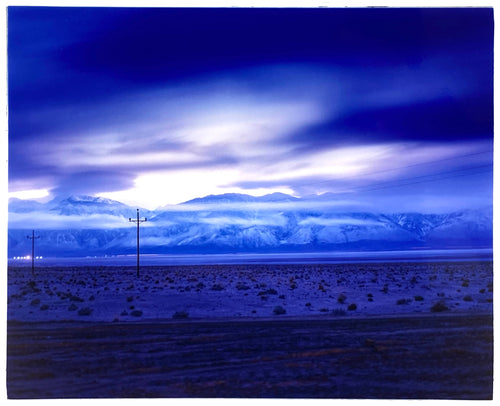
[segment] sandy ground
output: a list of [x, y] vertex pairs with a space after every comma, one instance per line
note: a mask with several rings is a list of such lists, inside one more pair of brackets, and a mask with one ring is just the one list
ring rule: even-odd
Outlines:
[[55, 267], [37, 268], [34, 276], [29, 267], [8, 267], [7, 364], [7, 388], [9, 398], [69, 398], [189, 397], [288, 398], [491, 399], [493, 376], [493, 269], [491, 261], [454, 262], [350, 264], [308, 264], [144, 266], [138, 278], [134, 267]]
[[439, 309], [449, 312], [493, 312], [493, 262], [466, 262], [347, 264], [198, 265], [141, 267], [141, 275], [137, 278], [135, 267], [55, 267], [37, 268], [33, 277], [30, 267], [8, 267], [8, 320], [25, 321], [98, 321], [113, 322], [176, 319], [246, 318], [299, 316], [358, 317], [369, 315], [380, 315], [429, 313]]
[[207, 398], [211, 397], [252, 398], [457, 399], [491, 399], [493, 380], [493, 328], [491, 315], [451, 313], [443, 312], [423, 315], [350, 317], [337, 319], [317, 318], [246, 319], [217, 321], [109, 322], [104, 323], [78, 322], [8, 323], [7, 386], [9, 398], [127, 398], [142, 397]]

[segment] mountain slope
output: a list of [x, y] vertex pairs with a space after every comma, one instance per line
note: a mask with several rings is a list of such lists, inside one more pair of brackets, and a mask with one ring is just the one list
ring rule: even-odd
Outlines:
[[[276, 252], [338, 250], [365, 250], [427, 248], [492, 247], [492, 209], [462, 211], [444, 214], [341, 212], [327, 199], [300, 199], [282, 194], [276, 194], [259, 197], [237, 194], [226, 194], [197, 199], [157, 211], [140, 210], [141, 217], [148, 216], [148, 221], [141, 224], [141, 251], [152, 253], [173, 253]], [[127, 221], [129, 217], [135, 217], [136, 209], [112, 200], [92, 197], [71, 197], [52, 201], [44, 205], [15, 201], [9, 206], [8, 256], [29, 255], [32, 245], [26, 234], [33, 227], [41, 238], [36, 242], [39, 255], [75, 256], [127, 254], [136, 252], [136, 226]], [[57, 225], [49, 223], [44, 227], [36, 222], [47, 216]]]

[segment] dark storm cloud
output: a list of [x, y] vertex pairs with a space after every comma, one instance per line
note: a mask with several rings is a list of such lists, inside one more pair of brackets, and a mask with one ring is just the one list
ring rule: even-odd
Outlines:
[[493, 99], [488, 95], [481, 98], [453, 98], [449, 97], [430, 101], [424, 103], [404, 104], [386, 107], [375, 106], [370, 109], [346, 112], [346, 114], [305, 127], [290, 136], [289, 140], [298, 144], [299, 148], [312, 149], [330, 148], [334, 146], [349, 144], [361, 144], [405, 141], [410, 142], [448, 142], [493, 140]]
[[8, 164], [9, 170], [9, 177], [10, 181], [19, 181], [25, 179], [52, 179], [60, 175], [60, 168], [55, 164], [48, 162], [41, 162], [34, 157], [32, 153], [25, 153], [22, 148], [12, 148], [12, 145], [9, 149], [9, 160]]
[[59, 179], [58, 186], [50, 192], [57, 196], [82, 195], [92, 195], [104, 191], [116, 191], [130, 188], [133, 184], [134, 176], [130, 173], [125, 172], [99, 171], [81, 171], [63, 176]]
[[482, 99], [472, 98], [455, 99], [451, 97], [418, 104], [404, 105], [379, 109], [375, 108], [370, 111], [357, 112], [339, 120], [337, 127], [341, 132], [350, 130], [358, 134], [369, 133], [376, 139], [396, 140], [403, 138], [409, 141], [458, 141], [488, 138], [492, 138], [493, 132], [493, 112], [492, 99], [486, 97]]
[[197, 74], [256, 65], [283, 62], [327, 62], [345, 66], [392, 66], [396, 64], [413, 65], [443, 50], [487, 48], [491, 46], [492, 14], [488, 9], [206, 9], [35, 8], [9, 7], [9, 84], [15, 91], [11, 96], [11, 102], [18, 104], [55, 103], [68, 100], [76, 103], [125, 91], [124, 87], [155, 86], [159, 83]]
[[[18, 190], [46, 188], [56, 193], [94, 193], [126, 190], [137, 195], [133, 182], [140, 178], [156, 193], [155, 181], [143, 178], [152, 175], [172, 179], [189, 169], [191, 182], [183, 181], [185, 190], [196, 188], [198, 174], [202, 183], [219, 188], [230, 185], [257, 190], [282, 186], [286, 192], [306, 190], [307, 180], [323, 185], [332, 164], [336, 175], [344, 171], [349, 182], [368, 164], [370, 172], [387, 169], [388, 163], [396, 161], [401, 151], [430, 147], [429, 159], [461, 155], [472, 142], [475, 152], [492, 140], [493, 112], [493, 11], [485, 8], [441, 9], [185, 9], [8, 7], [9, 177]], [[417, 150], [406, 164], [423, 160]]]
[[122, 9], [112, 13], [113, 22], [104, 36], [96, 30], [97, 36], [75, 44], [60, 56], [69, 67], [82, 67], [87, 71], [110, 72], [116, 75], [143, 81], [153, 81], [215, 69], [228, 68], [280, 61], [304, 61], [327, 60], [347, 65], [364, 64], [389, 66], [398, 63], [417, 63], [443, 46], [448, 48], [458, 44], [463, 47], [477, 46], [478, 40], [490, 40], [489, 26], [482, 23], [489, 10], [422, 10], [389, 9], [385, 10], [357, 9], [211, 9], [148, 9], [137, 10]]
[[[450, 63], [433, 73], [439, 77], [466, 71], [470, 77], [457, 77], [464, 82], [479, 81], [471, 91], [490, 90], [492, 83], [492, 15], [489, 9], [196, 9], [146, 9], [9, 7], [9, 78], [10, 130], [14, 137], [34, 136], [53, 130], [64, 130], [79, 123], [113, 126], [123, 120], [128, 110], [111, 108], [87, 111], [89, 105], [102, 105], [122, 94], [129, 94], [188, 77], [274, 63], [321, 63], [352, 69], [363, 68], [362, 76], [371, 76], [374, 83], [381, 79], [369, 72], [380, 67], [393, 69], [397, 66], [421, 66], [428, 59], [442, 54]], [[273, 78], [264, 76], [253, 82], [253, 86], [273, 86]], [[48, 107], [67, 108], [70, 103], [74, 110], [59, 112]], [[46, 110], [42, 117], [33, 113], [42, 110]], [[382, 78], [381, 87], [389, 81]], [[352, 120], [359, 118], [354, 113]]]

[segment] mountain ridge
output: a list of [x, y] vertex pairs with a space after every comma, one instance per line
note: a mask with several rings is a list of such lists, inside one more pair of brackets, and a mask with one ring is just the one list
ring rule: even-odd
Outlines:
[[[492, 247], [492, 206], [481, 209], [468, 209], [439, 214], [411, 213], [384, 213], [343, 210], [332, 201], [320, 197], [321, 205], [309, 205], [315, 198], [298, 198], [284, 194], [273, 194], [257, 197], [241, 194], [223, 194], [194, 199], [166, 209], [154, 210], [140, 209], [141, 218], [147, 216], [148, 221], [141, 225], [141, 251], [152, 253], [195, 253], [278, 252], [340, 250], [351, 249], [355, 250], [408, 249], [434, 248], [439, 249], [469, 247]], [[114, 200], [88, 196], [72, 196], [36, 204], [15, 200], [9, 203], [8, 256], [30, 254], [30, 242], [26, 237], [26, 231], [34, 228], [41, 237], [37, 242], [37, 249], [45, 255], [74, 256], [131, 254], [136, 250], [136, 228], [126, 220], [136, 214], [136, 208]], [[87, 224], [90, 216], [94, 220], [95, 226]], [[42, 228], [39, 219], [48, 219]]]

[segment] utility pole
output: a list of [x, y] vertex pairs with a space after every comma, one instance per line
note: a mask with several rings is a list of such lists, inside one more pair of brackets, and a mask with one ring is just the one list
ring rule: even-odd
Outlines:
[[139, 213], [139, 209], [137, 209], [137, 219], [135, 219], [129, 218], [129, 222], [133, 222], [137, 224], [137, 277], [141, 276], [140, 275], [139, 270], [139, 258], [140, 254], [139, 247], [139, 227], [140, 223], [148, 221], [147, 220], [147, 218], [141, 219], [140, 218]]
[[34, 245], [35, 239], [37, 239], [41, 237], [39, 236], [35, 236], [34, 230], [32, 230], [32, 234], [30, 237], [28, 234], [27, 238], [32, 240], [32, 257], [31, 255], [32, 263], [32, 276], [34, 276], [34, 258], [35, 260], [34, 251]]

